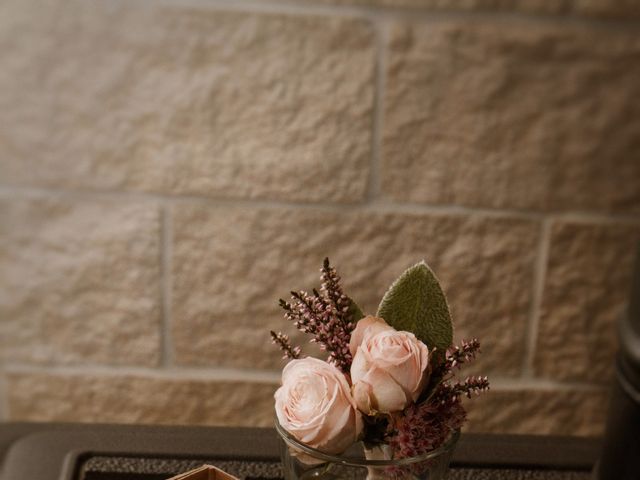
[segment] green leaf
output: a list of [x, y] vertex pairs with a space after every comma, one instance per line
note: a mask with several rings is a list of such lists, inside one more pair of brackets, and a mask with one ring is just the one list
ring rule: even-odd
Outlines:
[[435, 275], [424, 261], [406, 270], [391, 286], [383, 298], [378, 309], [377, 316], [382, 318], [391, 326], [398, 330], [408, 331], [413, 333], [431, 349], [435, 348], [442, 353], [452, 344], [453, 334], [453, 328], [446, 298]]
[[[427, 385], [421, 394], [416, 403], [420, 403], [429, 401], [435, 392], [437, 388], [442, 382], [445, 378], [441, 372], [439, 373], [432, 373], [429, 378]], [[438, 358], [436, 357], [434, 361]]]
[[365, 316], [361, 309], [357, 304], [357, 303], [350, 298], [348, 298], [350, 303], [349, 308], [349, 312], [351, 315], [351, 321], [355, 323], [361, 319]]

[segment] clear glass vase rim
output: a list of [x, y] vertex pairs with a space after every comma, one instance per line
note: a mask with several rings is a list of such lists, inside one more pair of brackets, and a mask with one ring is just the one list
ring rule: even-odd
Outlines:
[[274, 424], [277, 431], [284, 441], [295, 449], [312, 456], [317, 459], [349, 466], [366, 467], [383, 467], [405, 465], [410, 465], [432, 459], [452, 450], [459, 438], [460, 434], [460, 430], [455, 430], [447, 441], [440, 447], [422, 455], [408, 458], [385, 460], [352, 459], [325, 453], [301, 443], [280, 425], [276, 417]]

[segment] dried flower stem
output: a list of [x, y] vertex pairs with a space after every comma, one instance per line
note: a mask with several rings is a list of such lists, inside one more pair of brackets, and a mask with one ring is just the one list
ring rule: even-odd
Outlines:
[[324, 295], [334, 307], [340, 319], [347, 327], [351, 327], [351, 331], [356, 325], [348, 325], [352, 320], [351, 315], [349, 315], [350, 301], [343, 291], [340, 283], [341, 279], [334, 267], [331, 266], [328, 258], [325, 257], [321, 271], [321, 291]]
[[432, 402], [444, 404], [458, 401], [460, 397], [464, 395], [468, 398], [471, 398], [473, 394], [478, 395], [482, 392], [487, 391], [490, 389], [488, 377], [472, 376], [467, 378], [462, 382], [457, 381], [456, 383], [444, 382], [438, 387], [431, 401]]
[[453, 402], [443, 403], [430, 401], [409, 406], [396, 418], [392, 433], [387, 440], [394, 452], [394, 458], [408, 458], [421, 455], [440, 447], [449, 437], [453, 431], [458, 430], [466, 420], [466, 412], [459, 399]]
[[464, 364], [474, 359], [481, 346], [476, 338], [468, 342], [464, 341], [458, 346], [453, 347], [448, 350], [442, 363], [436, 368], [432, 374], [439, 382], [430, 398], [422, 402], [407, 407], [404, 412], [396, 417], [395, 424], [389, 435], [388, 440], [394, 451], [394, 458], [406, 458], [426, 453], [441, 446], [447, 439], [452, 432], [460, 428], [466, 419], [466, 412], [461, 402], [462, 396], [470, 398], [474, 394], [478, 394], [489, 389], [488, 377], [468, 377], [462, 382], [454, 380], [454, 371], [460, 368]]
[[285, 318], [293, 323], [300, 330], [313, 336], [311, 341], [319, 344], [320, 348], [329, 352], [328, 361], [334, 364], [343, 371], [348, 372], [352, 361], [352, 357], [349, 348], [349, 343], [351, 332], [355, 327], [350, 310], [350, 300], [343, 292], [336, 270], [330, 265], [329, 260], [325, 259], [321, 273], [322, 284], [319, 292], [314, 289], [311, 294], [304, 291], [291, 291], [292, 302], [287, 302], [281, 299], [278, 304], [285, 310]]
[[289, 339], [288, 335], [278, 332], [270, 331], [273, 343], [279, 346], [284, 353], [283, 359], [296, 359], [300, 358], [301, 348], [298, 346], [292, 346]]
[[461, 341], [460, 346], [454, 346], [447, 351], [445, 363], [448, 370], [452, 370], [454, 368], [460, 368], [465, 363], [474, 360], [480, 349], [480, 342], [475, 338], [469, 341]]

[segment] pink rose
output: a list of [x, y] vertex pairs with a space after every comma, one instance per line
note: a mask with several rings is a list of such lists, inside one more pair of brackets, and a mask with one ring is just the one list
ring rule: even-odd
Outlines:
[[318, 359], [308, 357], [303, 359], [292, 360], [284, 367], [282, 375], [282, 386], [275, 392], [275, 405], [277, 418], [281, 426], [302, 443], [330, 454], [340, 454], [357, 441], [363, 427], [361, 415], [356, 406], [346, 376], [336, 367]]
[[427, 381], [429, 372], [429, 352], [427, 346], [419, 340], [411, 332], [397, 331], [390, 327], [382, 328], [378, 321], [365, 326], [362, 342], [357, 348], [351, 368], [354, 398], [359, 409], [365, 414], [388, 413], [403, 410], [408, 404], [417, 400]]
[[362, 344], [364, 339], [384, 330], [395, 330], [386, 323], [383, 319], [371, 316], [366, 316], [358, 321], [355, 328], [351, 334], [349, 346], [352, 356], [355, 356], [358, 347]]

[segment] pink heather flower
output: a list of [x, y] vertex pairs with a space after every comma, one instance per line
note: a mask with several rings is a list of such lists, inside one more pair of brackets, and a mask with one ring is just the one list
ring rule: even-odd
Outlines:
[[459, 399], [453, 402], [443, 403], [426, 402], [421, 404], [413, 404], [396, 416], [392, 427], [394, 432], [389, 438], [388, 443], [393, 449], [395, 458], [407, 458], [425, 454], [443, 445], [454, 431], [460, 429], [466, 418], [466, 413]]
[[318, 343], [321, 349], [329, 353], [328, 362], [335, 365], [344, 372], [348, 372], [352, 362], [352, 355], [349, 348], [351, 333], [355, 326], [352, 312], [350, 299], [343, 293], [339, 277], [334, 268], [330, 266], [328, 259], [325, 259], [321, 273], [322, 285], [319, 292], [314, 289], [312, 294], [302, 291], [291, 291], [292, 303], [280, 299], [280, 305], [285, 311], [285, 318], [293, 323], [300, 330], [313, 336], [311, 342]]
[[272, 342], [280, 347], [284, 354], [282, 359], [299, 359], [301, 354], [301, 348], [298, 346], [292, 346], [289, 339], [288, 335], [278, 332], [271, 331]]
[[463, 364], [475, 359], [477, 353], [479, 352], [480, 344], [478, 340], [474, 338], [470, 341], [462, 340], [460, 346], [454, 346], [448, 349], [446, 353], [446, 360], [444, 368], [450, 370], [454, 368], [460, 368]]

